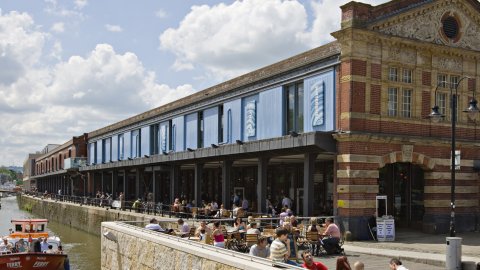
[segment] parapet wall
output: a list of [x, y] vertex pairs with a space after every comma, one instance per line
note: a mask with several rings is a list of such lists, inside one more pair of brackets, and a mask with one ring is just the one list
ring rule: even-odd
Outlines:
[[101, 223], [105, 221], [116, 221], [120, 220], [129, 221], [145, 221], [149, 216], [132, 212], [122, 211], [96, 207], [76, 204], [65, 202], [57, 202], [53, 200], [30, 197], [30, 196], [21, 195], [16, 198], [20, 208], [26, 210], [30, 211], [34, 214], [47, 219], [53, 221], [100, 236]]
[[101, 270], [120, 269], [143, 269], [147, 270], [162, 269], [191, 270], [226, 270], [243, 269], [256, 270], [264, 269], [268, 270], [278, 269], [271, 266], [271, 262], [265, 259], [254, 257], [224, 249], [214, 247], [189, 240], [151, 231], [131, 225], [119, 222], [102, 222], [102, 229], [103, 235], [101, 238], [102, 263]]

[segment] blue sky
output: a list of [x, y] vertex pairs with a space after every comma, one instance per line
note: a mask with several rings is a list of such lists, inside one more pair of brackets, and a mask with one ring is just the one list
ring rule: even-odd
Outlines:
[[[229, 1], [145, 0], [141, 1], [123, 0], [1, 0], [0, 5], [0, 100], [0, 115], [2, 122], [0, 129], [0, 165], [21, 165], [28, 153], [39, 151], [48, 143], [61, 144], [76, 136], [159, 106], [226, 80], [332, 41], [330, 33], [340, 28], [340, 6], [348, 1], [326, 0], [253, 0]], [[385, 0], [361, 1], [375, 5], [386, 2]]]

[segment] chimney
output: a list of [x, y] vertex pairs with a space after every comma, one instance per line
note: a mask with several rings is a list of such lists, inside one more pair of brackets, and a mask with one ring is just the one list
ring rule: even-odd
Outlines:
[[342, 11], [342, 15], [341, 28], [343, 29], [353, 27], [363, 27], [370, 18], [370, 13], [372, 6], [368, 4], [353, 1], [341, 6]]

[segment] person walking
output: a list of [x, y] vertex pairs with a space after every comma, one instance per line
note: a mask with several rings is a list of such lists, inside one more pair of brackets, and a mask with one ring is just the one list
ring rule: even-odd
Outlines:
[[390, 261], [390, 262], [389, 266], [391, 270], [409, 270], [404, 266], [403, 266], [401, 261], [399, 259], [393, 258]]

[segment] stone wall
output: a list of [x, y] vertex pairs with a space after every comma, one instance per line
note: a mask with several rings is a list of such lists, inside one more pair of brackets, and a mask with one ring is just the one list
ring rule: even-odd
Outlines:
[[254, 259], [248, 255], [199, 243], [160, 233], [147, 230], [136, 226], [113, 222], [105, 222], [101, 224], [104, 235], [101, 240], [101, 249], [102, 253], [101, 262], [101, 270], [118, 269], [144, 269], [148, 270], [153, 269], [200, 270], [223, 270], [246, 269], [252, 270], [259, 269], [279, 269], [272, 267], [270, 261], [258, 257]]
[[53, 200], [36, 198], [23, 195], [18, 197], [19, 208], [30, 211], [34, 214], [47, 219], [53, 221], [85, 231], [96, 235], [100, 235], [101, 223], [105, 221], [116, 221], [120, 220], [127, 221], [144, 221], [149, 218], [149, 216], [131, 212], [115, 210], [90, 206], [74, 204], [65, 202], [56, 202]]

